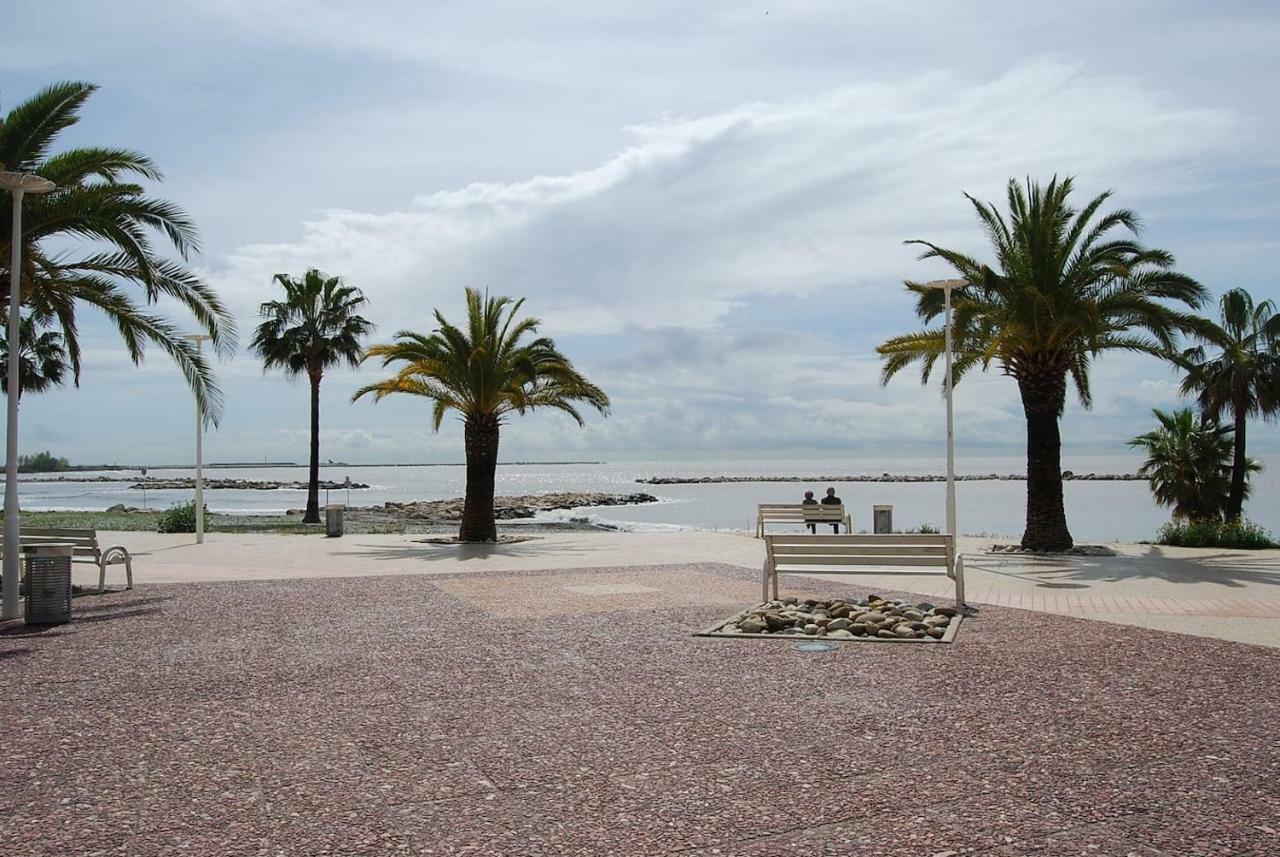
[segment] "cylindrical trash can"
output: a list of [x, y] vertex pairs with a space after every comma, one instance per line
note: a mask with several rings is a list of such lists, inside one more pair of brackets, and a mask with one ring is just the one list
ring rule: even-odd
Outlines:
[[892, 513], [893, 509], [893, 505], [873, 505], [873, 530], [874, 534], [889, 534], [893, 533]]
[[345, 506], [341, 504], [334, 504], [325, 506], [326, 532], [326, 537], [340, 537], [343, 535], [344, 523], [344, 514]]
[[71, 622], [71, 602], [72, 596], [71, 563], [74, 545], [67, 543], [47, 543], [22, 547], [24, 573], [26, 582], [24, 613], [26, 625], [50, 625]]

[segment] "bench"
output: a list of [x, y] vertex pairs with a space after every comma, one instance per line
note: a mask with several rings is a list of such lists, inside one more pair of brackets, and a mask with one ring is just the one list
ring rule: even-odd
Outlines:
[[773, 598], [778, 599], [778, 575], [788, 573], [815, 574], [944, 574], [955, 582], [955, 600], [957, 607], [964, 607], [963, 558], [957, 555], [953, 536], [945, 534], [859, 534], [825, 535], [765, 535], [766, 555], [763, 572], [762, 601], [769, 601], [771, 585]]
[[842, 504], [758, 504], [756, 538], [764, 537], [765, 524], [774, 523], [799, 524], [820, 523], [843, 524], [846, 532], [851, 531], [851, 518]]
[[[133, 588], [131, 557], [123, 546], [113, 545], [101, 550], [96, 531], [91, 529], [51, 528], [35, 528], [21, 527], [19, 540], [22, 548], [46, 544], [69, 544], [73, 545], [72, 562], [91, 563], [99, 568], [99, 593], [104, 591], [107, 566], [121, 564], [125, 566], [128, 590]], [[0, 550], [3, 550], [3, 535], [0, 533]]]

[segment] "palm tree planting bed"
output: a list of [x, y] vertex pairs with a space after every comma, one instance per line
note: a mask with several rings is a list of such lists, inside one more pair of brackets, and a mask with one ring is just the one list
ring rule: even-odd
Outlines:
[[820, 640], [826, 642], [952, 642], [963, 618], [956, 608], [871, 595], [863, 599], [800, 599], [792, 597], [761, 603], [716, 624], [696, 636], [791, 640]]
[[1058, 551], [1045, 551], [1026, 548], [1019, 544], [995, 544], [986, 552], [992, 554], [1000, 553], [1009, 554], [1054, 555], [1073, 556], [1116, 556], [1115, 551], [1108, 547], [1100, 545], [1076, 545], [1066, 550]]

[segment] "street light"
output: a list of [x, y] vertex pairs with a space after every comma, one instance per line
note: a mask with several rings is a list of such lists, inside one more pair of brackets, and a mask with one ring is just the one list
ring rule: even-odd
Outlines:
[[9, 192], [12, 198], [12, 228], [11, 232], [10, 291], [7, 338], [8, 346], [8, 385], [6, 451], [6, 478], [4, 504], [5, 521], [4, 528], [2, 615], [4, 619], [18, 618], [19, 612], [19, 508], [17, 486], [18, 416], [20, 347], [21, 216], [23, 195], [44, 193], [56, 189], [54, 183], [35, 175], [16, 172], [0, 171], [0, 186]]
[[[204, 515], [203, 492], [202, 458], [203, 414], [199, 398], [196, 398], [196, 435], [195, 500], [196, 544], [202, 544], [204, 540]], [[202, 342], [213, 338], [209, 335], [199, 334], [189, 334], [184, 337], [196, 343], [197, 355], [201, 352]]]
[[952, 366], [953, 362], [952, 347], [952, 289], [967, 286], [967, 281], [955, 279], [928, 282], [924, 285], [929, 288], [941, 289], [944, 293], [945, 341], [945, 379], [947, 468], [946, 477], [946, 528], [953, 538], [957, 537], [954, 455], [954, 428], [952, 388], [953, 384]]

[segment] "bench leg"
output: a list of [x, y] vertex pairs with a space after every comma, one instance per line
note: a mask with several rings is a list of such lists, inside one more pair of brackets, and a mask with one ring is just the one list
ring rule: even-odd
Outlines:
[[98, 594], [104, 593], [105, 587], [106, 564], [100, 561], [99, 566], [100, 573], [99, 578]]
[[766, 560], [763, 566], [762, 575], [762, 603], [769, 601], [769, 589], [770, 567], [768, 560]]
[[779, 598], [779, 587], [778, 574], [775, 566], [772, 570], [772, 596], [775, 601]]

